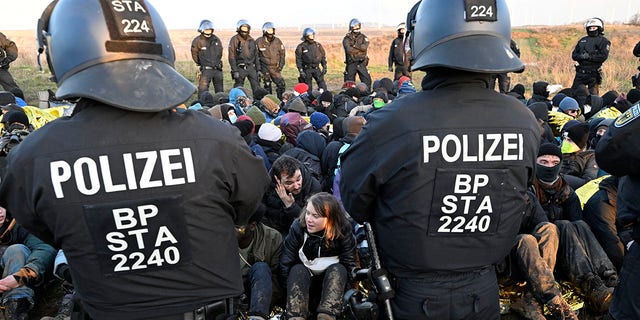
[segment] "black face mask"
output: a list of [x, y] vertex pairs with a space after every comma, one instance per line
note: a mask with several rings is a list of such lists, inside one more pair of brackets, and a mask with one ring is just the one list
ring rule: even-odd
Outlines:
[[587, 31], [587, 35], [591, 37], [595, 37], [599, 35], [599, 31], [597, 30], [593, 30], [595, 31]]
[[403, 38], [404, 36], [404, 32], [402, 32], [398, 31], [397, 33], [397, 37], [399, 38]]
[[561, 167], [561, 163], [553, 167], [549, 167], [541, 165], [536, 163], [536, 177], [543, 182], [547, 184], [551, 184], [557, 180]]

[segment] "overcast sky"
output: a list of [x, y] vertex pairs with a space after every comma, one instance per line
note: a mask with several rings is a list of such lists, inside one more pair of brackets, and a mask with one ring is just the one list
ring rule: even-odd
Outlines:
[[[279, 27], [305, 27], [320, 24], [346, 24], [352, 18], [357, 18], [362, 21], [394, 26], [405, 20], [407, 12], [417, 0], [331, 0], [309, 1], [257, 0], [229, 1], [224, 0], [150, 0], [160, 13], [169, 29], [196, 29], [201, 19], [208, 19], [214, 22], [216, 29], [234, 29], [238, 19], [247, 19], [257, 29], [266, 21], [272, 21]], [[632, 15], [640, 12], [640, 0], [507, 0], [510, 9], [512, 26], [531, 25], [554, 25], [585, 21], [594, 16], [604, 19], [606, 23], [614, 21], [627, 22]], [[50, 1], [46, 0], [0, 0], [0, 30], [28, 30], [35, 29], [36, 23], [42, 11]]]

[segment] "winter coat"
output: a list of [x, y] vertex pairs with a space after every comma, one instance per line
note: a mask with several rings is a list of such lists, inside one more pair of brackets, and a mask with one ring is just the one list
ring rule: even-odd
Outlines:
[[551, 187], [543, 185], [538, 179], [535, 179], [533, 185], [530, 189], [535, 195], [545, 212], [550, 222], [554, 222], [557, 220], [567, 220], [572, 221], [583, 220], [583, 216], [580, 201], [575, 192], [561, 175], [560, 177]]
[[[320, 257], [339, 256], [339, 261], [349, 272], [355, 268], [355, 248], [356, 246], [355, 237], [352, 232], [350, 224], [343, 225], [341, 231], [345, 236], [340, 238], [334, 239], [327, 243], [324, 238], [324, 230], [315, 234], [311, 234], [307, 232], [306, 227], [303, 227], [299, 219], [295, 219], [292, 224], [284, 241], [282, 254], [280, 260], [280, 274], [279, 278], [281, 284], [286, 284], [286, 279], [288, 278], [290, 270], [294, 265], [302, 263], [299, 257], [299, 249], [304, 245], [303, 251], [308, 259], [312, 260], [318, 257], [318, 249], [320, 246]], [[305, 232], [308, 236], [305, 244], [304, 239]]]
[[575, 191], [587, 182], [598, 177], [599, 168], [596, 162], [594, 150], [588, 150], [586, 151], [578, 152], [570, 154], [565, 154], [562, 161], [562, 167], [560, 173], [564, 174], [564, 178]]

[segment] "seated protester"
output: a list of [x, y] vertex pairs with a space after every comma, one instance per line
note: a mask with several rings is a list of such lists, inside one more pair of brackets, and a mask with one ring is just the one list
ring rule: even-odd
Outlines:
[[253, 94], [252, 105], [257, 107], [259, 106], [261, 101], [265, 96], [269, 94], [269, 93], [266, 89], [262, 87], [258, 87]]
[[252, 121], [254, 123], [255, 127], [254, 133], [258, 131], [262, 124], [266, 123], [266, 118], [264, 114], [259, 107], [253, 105], [247, 110], [246, 114]]
[[287, 155], [283, 155], [272, 164], [270, 172], [271, 180], [271, 184], [263, 198], [263, 202], [267, 208], [264, 223], [284, 234], [288, 231], [293, 221], [300, 213], [305, 204], [305, 199], [312, 195], [321, 191], [319, 182], [314, 178], [300, 161]]
[[292, 90], [285, 90], [287, 91], [283, 92], [280, 104], [280, 108], [286, 111], [285, 105], [291, 100], [296, 97], [296, 96]]
[[330, 139], [330, 134], [329, 129], [330, 121], [329, 117], [325, 114], [321, 112], [313, 112], [310, 117], [310, 122], [314, 131], [320, 135], [324, 138], [327, 143]]
[[335, 171], [338, 165], [338, 157], [347, 149], [342, 147], [351, 144], [366, 123], [365, 117], [360, 116], [350, 116], [341, 121], [341, 126], [334, 125], [334, 131], [340, 126], [340, 131], [344, 133], [344, 137], [340, 138], [339, 140], [330, 142], [325, 148], [321, 157], [322, 172], [325, 174], [321, 182], [323, 191], [332, 192], [334, 179], [335, 175]]
[[531, 98], [527, 101], [527, 105], [531, 105], [532, 103], [539, 102], [543, 102], [549, 105], [549, 109], [551, 109], [550, 104], [551, 106], [551, 102], [548, 98], [549, 96], [549, 92], [546, 86], [550, 85], [546, 82], [542, 81], [538, 81], [533, 83], [533, 94]]
[[563, 127], [563, 138], [561, 148], [563, 154], [562, 165], [560, 172], [573, 190], [578, 189], [587, 182], [598, 177], [599, 168], [595, 159], [595, 154], [593, 150], [587, 150], [587, 146], [589, 131], [589, 124], [585, 123], [577, 123], [570, 121]]
[[588, 95], [587, 98], [583, 107], [584, 109], [584, 116], [586, 120], [590, 120], [592, 116], [598, 112], [603, 108], [603, 100], [600, 96], [596, 95]]
[[280, 277], [281, 283], [286, 283], [287, 299], [285, 313], [286, 319], [295, 319], [300, 320], [310, 318], [310, 308], [316, 304], [311, 299], [321, 297], [317, 307], [313, 310], [319, 320], [333, 320], [340, 316], [342, 309], [342, 298], [351, 273], [355, 267], [355, 239], [345, 213], [335, 197], [327, 193], [322, 192], [314, 195], [309, 198], [299, 216], [292, 224], [284, 241], [283, 251], [280, 261]]
[[356, 85], [356, 87], [360, 92], [359, 96], [362, 97], [368, 96], [370, 93], [369, 88], [367, 84], [363, 82], [358, 82]]
[[261, 99], [261, 103], [261, 107], [260, 107], [264, 114], [265, 122], [272, 123], [274, 119], [285, 114], [286, 112], [280, 108], [280, 100], [274, 95], [267, 95]]
[[[595, 151], [597, 144], [601, 139], [616, 119], [608, 118], [603, 119], [601, 118], [592, 118], [590, 124], [591, 124], [590, 129], [588, 149]], [[598, 177], [604, 176], [608, 174], [600, 167], [598, 169]]]
[[[290, 111], [275, 121], [279, 125], [281, 130], [285, 136], [287, 142], [291, 143], [293, 146], [297, 145], [296, 139], [299, 133], [306, 130], [312, 130], [312, 125], [305, 120], [299, 112]], [[298, 105], [295, 101], [301, 101], [297, 98], [293, 100], [293, 104]]]
[[545, 142], [557, 144], [558, 143], [554, 136], [551, 128], [548, 123], [548, 111], [547, 104], [543, 102], [537, 102], [528, 106], [533, 113], [537, 120], [541, 130], [541, 143], [545, 143]]
[[319, 112], [324, 114], [328, 117], [330, 122], [334, 119], [335, 119], [335, 116], [331, 113], [331, 109], [333, 101], [333, 96], [331, 92], [329, 91], [325, 91], [320, 94], [320, 96], [316, 99], [316, 103], [313, 107], [315, 111], [315, 112]]
[[277, 280], [279, 262], [282, 251], [282, 236], [278, 231], [261, 223], [262, 218], [267, 210], [263, 204], [259, 204], [257, 209], [245, 225], [236, 226], [236, 233], [238, 241], [242, 274], [245, 292], [249, 299], [249, 306], [248, 315], [250, 320], [265, 320], [269, 318], [271, 307], [280, 295], [280, 286]]
[[625, 252], [625, 244], [631, 241], [631, 230], [626, 226], [622, 225], [617, 221], [616, 204], [616, 199], [618, 191], [618, 186], [619, 178], [614, 176], [610, 176], [600, 181], [598, 189], [587, 201], [583, 209], [584, 220], [590, 227], [594, 235], [611, 261], [618, 271], [621, 269]]
[[229, 92], [229, 103], [233, 105], [235, 109], [236, 116], [244, 115], [244, 109], [249, 106], [251, 102], [248, 98], [244, 90], [240, 87], [235, 87], [237, 88], [232, 88]]
[[294, 112], [298, 113], [302, 116], [306, 116], [308, 114], [308, 110], [306, 105], [303, 100], [299, 97], [295, 97], [290, 100], [287, 103], [284, 107], [287, 113]]
[[260, 128], [257, 136], [254, 136], [254, 140], [257, 144], [261, 146], [271, 166], [273, 162], [288, 150], [293, 148], [294, 146], [287, 142], [283, 142], [282, 137], [282, 133], [280, 128], [270, 123], [264, 123]]
[[263, 148], [259, 145], [255, 143], [253, 138], [255, 127], [252, 120], [248, 116], [245, 115], [238, 117], [237, 121], [232, 125], [239, 129], [241, 137], [243, 138], [253, 153], [255, 155], [262, 159], [265, 165], [267, 172], [270, 168], [271, 164]]
[[582, 211], [580, 205], [580, 201], [574, 191], [559, 173], [561, 167], [562, 155], [560, 148], [552, 144], [546, 143], [541, 145], [536, 162], [536, 175], [532, 189], [536, 197], [546, 214], [548, 219], [558, 227], [560, 238], [557, 269], [561, 277], [565, 277], [582, 292], [586, 299], [587, 307], [596, 312], [605, 312], [608, 308], [611, 301], [613, 289], [617, 282], [617, 271], [598, 242], [586, 223], [582, 219]]
[[526, 281], [527, 285], [527, 291], [523, 297], [511, 304], [511, 309], [526, 319], [544, 319], [542, 304], [545, 305], [555, 319], [569, 319], [578, 320], [577, 316], [563, 298], [555, 280], [553, 273], [555, 266], [559, 240], [558, 228], [548, 221], [544, 211], [531, 192], [527, 192], [527, 205], [514, 246], [504, 264], [511, 272], [507, 275], [517, 282]]
[[380, 80], [380, 87], [385, 89], [385, 91], [389, 100], [393, 100], [396, 97], [397, 91], [394, 86], [393, 82], [394, 81], [389, 78], [385, 77], [381, 79]]
[[28, 319], [28, 313], [34, 305], [34, 292], [33, 287], [42, 284], [46, 273], [52, 269], [56, 253], [55, 249], [30, 233], [16, 222], [4, 208], [0, 206], [0, 237], [2, 277], [0, 284], [2, 295], [2, 303], [5, 309], [7, 319], [18, 320]]
[[354, 86], [347, 89], [343, 91], [334, 97], [333, 108], [331, 112], [334, 118], [341, 117], [347, 117], [349, 113], [352, 109], [358, 105], [360, 95], [360, 91]]
[[524, 104], [526, 105], [527, 104], [527, 100], [525, 96], [525, 88], [523, 84], [518, 83], [508, 92], [505, 94], [512, 96], [520, 101]]
[[585, 113], [584, 109], [584, 105], [586, 104], [588, 97], [591, 94], [587, 86], [583, 84], [577, 84], [576, 86], [572, 87], [572, 93], [571, 97], [576, 100], [578, 104], [581, 111], [580, 114], [584, 114]]
[[398, 94], [396, 98], [397, 99], [399, 99], [407, 95], [415, 93], [417, 91], [414, 85], [411, 80], [407, 80], [403, 82], [402, 83], [402, 84], [398, 90]]
[[313, 131], [309, 130], [306, 130], [299, 133], [296, 140], [297, 144], [295, 147], [285, 152], [284, 155], [287, 155], [297, 159], [305, 166], [313, 178], [320, 181], [323, 175], [320, 162], [320, 158], [326, 146], [326, 141], [324, 137]]
[[225, 103], [221, 105], [220, 106], [220, 112], [222, 117], [222, 121], [228, 123], [228, 124], [232, 124], [236, 122], [238, 117], [236, 111], [235, 107], [230, 103]]
[[570, 97], [566, 97], [560, 102], [559, 106], [558, 111], [562, 112], [574, 118], [575, 119], [579, 117], [581, 112], [581, 110], [578, 103], [574, 98]]

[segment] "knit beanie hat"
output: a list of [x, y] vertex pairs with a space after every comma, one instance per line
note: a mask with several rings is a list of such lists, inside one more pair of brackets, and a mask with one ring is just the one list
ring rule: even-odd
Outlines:
[[201, 105], [209, 107], [213, 106], [217, 104], [214, 100], [214, 96], [209, 92], [207, 91], [205, 91], [201, 93], [199, 97], [199, 101]]
[[227, 93], [221, 92], [217, 92], [219, 93], [215, 93], [213, 96], [214, 105], [226, 103], [230, 102], [229, 101], [229, 96]]
[[528, 106], [531, 111], [532, 111], [536, 118], [541, 120], [545, 122], [548, 122], [548, 110], [547, 103], [543, 102], [535, 102]]
[[298, 95], [302, 94], [307, 92], [309, 88], [307, 84], [305, 83], [299, 83], [294, 86], [294, 90], [297, 94]]
[[281, 132], [280, 128], [279, 128], [273, 124], [269, 123], [264, 123], [266, 124], [261, 125], [259, 130], [258, 133], [258, 137], [263, 140], [268, 141], [274, 142], [280, 140], [282, 136], [282, 132]]
[[632, 104], [634, 104], [639, 101], [640, 101], [640, 90], [633, 88], [627, 94], [627, 101], [628, 101]]
[[329, 102], [333, 102], [333, 96], [331, 92], [329, 91], [324, 91], [320, 96], [318, 99], [319, 102], [323, 102], [324, 101]]
[[312, 125], [315, 129], [320, 129], [322, 128], [330, 122], [328, 121], [330, 121], [328, 116], [321, 112], [313, 112], [310, 117], [310, 121]]
[[562, 159], [563, 157], [562, 153], [559, 147], [552, 143], [548, 143], [548, 142], [540, 145], [539, 150], [537, 157], [539, 157], [545, 155], [554, 155]]
[[412, 79], [407, 76], [401, 76], [398, 80], [397, 87], [398, 85], [398, 91], [399, 91], [403, 83], [408, 80], [410, 80]]
[[568, 136], [581, 150], [585, 148], [588, 140], [589, 130], [589, 123], [580, 123], [570, 127], [566, 130]]
[[579, 110], [580, 108], [577, 101], [573, 98], [569, 97], [565, 97], [559, 104], [559, 108], [561, 111], [566, 113], [569, 110]]
[[256, 126], [260, 126], [266, 122], [266, 118], [264, 114], [257, 106], [253, 105], [252, 106], [248, 111], [247, 109], [246, 115], [251, 118], [251, 119]]
[[287, 107], [288, 107], [288, 111], [293, 111], [306, 114], [307, 110], [306, 106], [300, 97], [297, 97], [292, 100], [289, 103]]
[[356, 85], [355, 81], [345, 81], [342, 86], [341, 89], [346, 89], [351, 88], [356, 86]]
[[274, 110], [279, 106], [280, 102], [280, 101], [276, 96], [272, 95], [267, 95], [260, 100], [263, 105], [268, 110]]
[[520, 84], [516, 84], [512, 89], [511, 92], [513, 92], [517, 93], [521, 96], [524, 96], [525, 90], [525, 89], [524, 85]]
[[346, 90], [345, 90], [344, 94], [350, 97], [354, 97], [359, 98], [360, 96], [360, 89], [359, 91], [356, 87], [352, 87]]
[[558, 93], [553, 97], [551, 101], [553, 106], [559, 107], [560, 102], [566, 97], [568, 96], [563, 93]]

